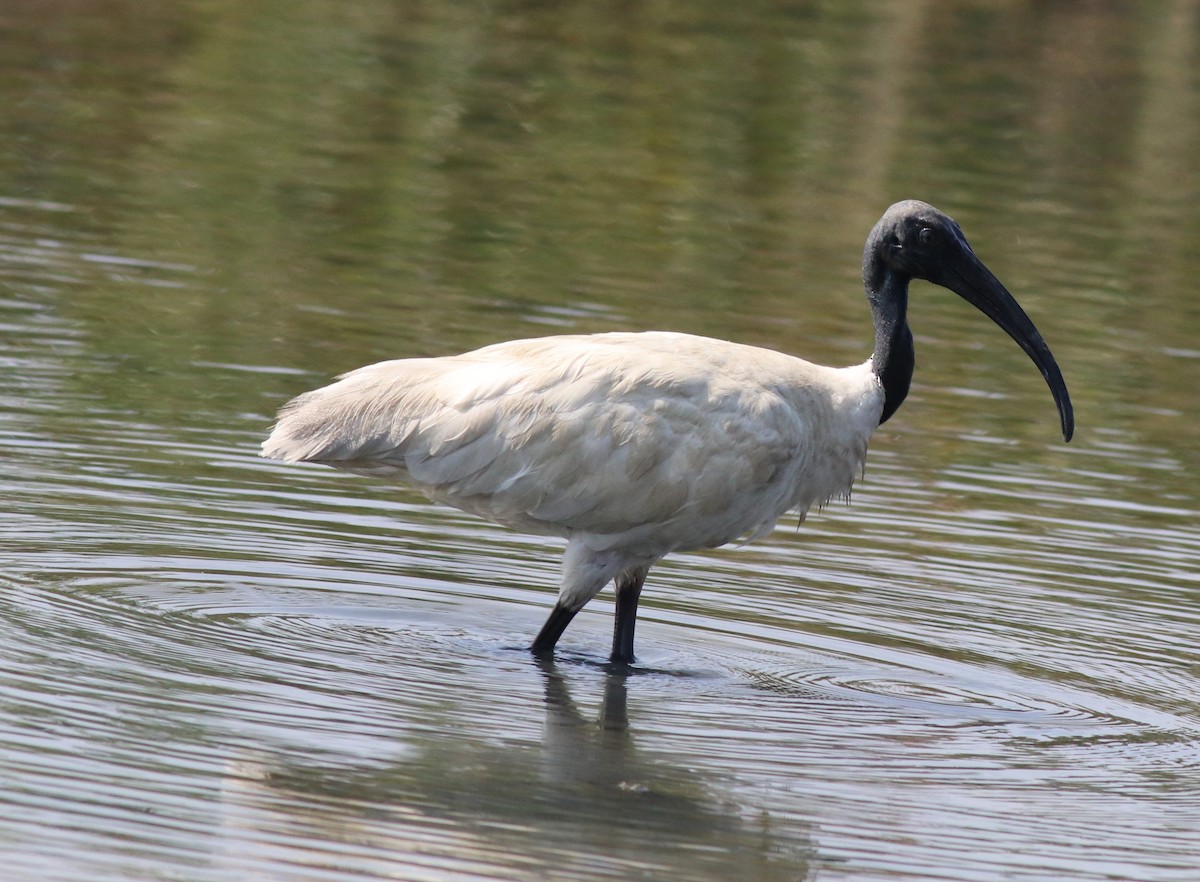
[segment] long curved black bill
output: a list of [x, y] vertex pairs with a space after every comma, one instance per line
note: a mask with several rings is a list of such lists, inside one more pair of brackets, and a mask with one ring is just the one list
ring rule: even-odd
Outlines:
[[1053, 396], [1059, 412], [1064, 441], [1070, 442], [1074, 429], [1073, 408], [1065, 382], [1058, 364], [1039, 331], [1015, 299], [1002, 284], [975, 255], [963, 240], [961, 253], [944, 265], [947, 271], [943, 284], [972, 304], [991, 319], [1019, 344], [1039, 369]]

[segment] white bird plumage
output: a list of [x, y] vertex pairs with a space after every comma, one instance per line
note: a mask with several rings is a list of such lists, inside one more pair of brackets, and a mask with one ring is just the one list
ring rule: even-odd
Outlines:
[[414, 485], [433, 499], [518, 529], [567, 538], [558, 601], [532, 647], [536, 653], [549, 653], [573, 616], [609, 582], [616, 581], [617, 602], [612, 659], [631, 662], [638, 599], [646, 573], [655, 562], [673, 551], [709, 548], [766, 534], [788, 510], [800, 513], [847, 493], [862, 470], [872, 431], [892, 414], [907, 394], [913, 366], [912, 339], [906, 320], [908, 281], [921, 277], [949, 287], [984, 311], [1027, 350], [1052, 388], [1068, 440], [1074, 423], [1065, 384], [1048, 348], [1017, 303], [974, 255], [954, 221], [924, 202], [893, 205], [871, 232], [864, 254], [864, 280], [876, 330], [876, 348], [868, 362], [849, 368], [827, 368], [775, 351], [680, 333], [656, 332], [558, 336], [501, 343], [457, 356], [386, 361], [352, 371], [326, 387], [300, 395], [283, 408], [262, 455], [290, 462], [313, 462]]
[[770, 350], [678, 333], [650, 332], [551, 337], [502, 343], [458, 356], [386, 361], [350, 372], [331, 385], [300, 396], [282, 410], [277, 428], [262, 448], [264, 455], [290, 462], [309, 461], [415, 485], [433, 499], [518, 529], [568, 538], [559, 601], [580, 608], [621, 572], [651, 564], [672, 551], [714, 547], [763, 535], [789, 510], [803, 512], [847, 492], [864, 464], [867, 444], [882, 410], [882, 389], [869, 364], [840, 369], [822, 367]]

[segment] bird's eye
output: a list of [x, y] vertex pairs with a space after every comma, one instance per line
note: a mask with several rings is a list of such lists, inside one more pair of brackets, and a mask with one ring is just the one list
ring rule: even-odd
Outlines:
[[918, 238], [920, 243], [927, 246], [935, 243], [936, 235], [933, 229], [928, 227], [919, 229]]

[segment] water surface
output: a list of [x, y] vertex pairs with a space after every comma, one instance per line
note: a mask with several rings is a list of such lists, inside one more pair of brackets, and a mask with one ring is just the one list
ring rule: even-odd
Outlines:
[[[1199, 4], [774, 4], [587, 5], [262, 2], [25, 4], [0, 16], [7, 113], [0, 131], [0, 782], [0, 878], [19, 880], [681, 879], [880, 880], [1195, 880], [1200, 862], [1200, 571], [1197, 305]], [[551, 606], [561, 543], [502, 530], [383, 483], [256, 458], [277, 405], [355, 365], [546, 333], [661, 328], [717, 335], [846, 365], [867, 357], [871, 334], [857, 269], [864, 235], [888, 202], [921, 197], [949, 211], [1051, 341], [1077, 402], [1078, 436], [1063, 446], [1051, 400], [1035, 370], [1009, 340], [946, 290], [913, 285], [919, 366], [912, 397], [878, 434], [855, 497], [746, 547], [671, 557], [654, 570], [642, 602], [638, 666], [623, 674], [605, 666], [612, 603], [602, 596], [571, 625], [554, 664], [536, 664], [523, 650]]]

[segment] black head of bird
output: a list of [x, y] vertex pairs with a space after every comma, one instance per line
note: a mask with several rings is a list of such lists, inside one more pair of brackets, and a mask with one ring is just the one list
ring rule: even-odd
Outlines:
[[1007, 289], [977, 257], [956, 221], [925, 202], [910, 200], [891, 205], [871, 231], [864, 250], [863, 275], [876, 326], [875, 364], [887, 394], [883, 419], [890, 417], [907, 393], [914, 360], [911, 336], [906, 323], [908, 282], [915, 277], [948, 288], [979, 309], [1019, 344], [1042, 373], [1058, 408], [1064, 441], [1070, 441], [1074, 430], [1073, 408], [1060, 368], [1038, 329]]

